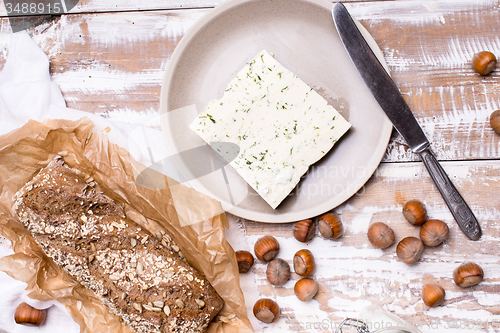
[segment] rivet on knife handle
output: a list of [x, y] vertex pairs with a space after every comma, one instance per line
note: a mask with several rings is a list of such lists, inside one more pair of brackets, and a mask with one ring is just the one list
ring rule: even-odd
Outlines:
[[430, 150], [426, 149], [420, 153], [421, 158], [446, 203], [458, 224], [464, 233], [472, 240], [478, 240], [481, 236], [481, 230], [478, 222], [471, 210], [463, 198], [457, 190], [440, 164]]

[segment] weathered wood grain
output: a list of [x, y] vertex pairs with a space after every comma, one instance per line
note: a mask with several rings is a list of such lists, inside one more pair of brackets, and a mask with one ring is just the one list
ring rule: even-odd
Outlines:
[[[161, 84], [166, 65], [177, 43], [191, 25], [208, 10], [190, 10], [186, 11], [134, 12], [67, 15], [49, 20], [29, 32], [33, 38], [48, 55], [51, 63], [50, 69], [53, 79], [61, 89], [69, 107], [104, 115], [126, 114], [130, 116], [145, 115], [158, 112]], [[2, 55], [5, 57], [8, 44], [9, 23], [4, 18], [1, 25]]]
[[[72, 4], [77, 3], [74, 7], [67, 11], [67, 13], [88, 13], [107, 12], [156, 10], [180, 9], [203, 8], [212, 8], [225, 2], [227, 0], [153, 0], [141, 2], [134, 0], [68, 0], [64, 0], [68, 8]], [[7, 16], [7, 12], [5, 6], [0, 6], [0, 16]], [[352, 0], [355, 1], [378, 1], [376, 0]], [[334, 0], [333, 2], [338, 2]]]
[[[308, 248], [314, 254], [318, 268], [314, 276], [321, 286], [319, 295], [306, 306], [295, 298], [293, 287], [299, 276], [292, 273], [292, 279], [282, 287], [271, 287], [265, 276], [265, 265], [259, 261], [249, 275], [244, 277], [246, 283], [256, 283], [263, 297], [270, 297], [277, 300], [282, 307], [283, 313], [279, 326], [284, 329], [302, 327], [301, 332], [317, 332], [314, 328], [306, 329], [312, 323], [338, 323], [348, 316], [356, 316], [363, 307], [373, 303], [381, 306], [410, 323], [420, 326], [423, 332], [441, 332], [448, 326], [476, 323], [479, 330], [492, 332], [500, 325], [500, 271], [498, 222], [500, 215], [498, 205], [497, 185], [500, 178], [500, 163], [496, 161], [473, 162], [445, 162], [444, 166], [480, 221], [483, 232], [482, 238], [476, 242], [471, 241], [461, 232], [421, 163], [407, 163], [403, 164], [383, 163], [361, 192], [333, 211], [340, 215], [345, 227], [345, 235], [336, 241], [322, 239], [319, 234], [309, 243], [300, 243], [292, 237], [292, 224], [270, 224], [241, 221], [246, 229], [251, 249], [257, 239], [263, 235], [270, 234], [276, 236], [282, 246], [278, 255], [292, 264], [293, 253], [302, 248]], [[376, 249], [367, 241], [366, 230], [372, 222], [384, 222], [393, 228], [396, 234], [396, 242], [407, 236], [418, 236], [419, 228], [407, 223], [401, 211], [403, 203], [410, 199], [419, 199], [425, 203], [430, 217], [445, 221], [450, 229], [450, 236], [444, 244], [434, 248], [426, 247], [422, 259], [415, 266], [409, 266], [399, 261], [395, 253], [396, 243], [385, 250]], [[482, 266], [485, 272], [485, 280], [477, 286], [465, 289], [455, 286], [452, 277], [453, 269], [465, 261], [473, 261]], [[446, 290], [447, 295], [443, 307], [428, 309], [421, 300], [421, 289], [424, 283], [437, 283]]]
[[[498, 35], [500, 24], [500, 9], [497, 1], [466, 1], [381, 2], [374, 5], [367, 3], [354, 3], [349, 6], [351, 13], [365, 25], [379, 45], [391, 70], [392, 76], [430, 139], [439, 158], [444, 160], [490, 158], [498, 158], [499, 141], [488, 124], [489, 114], [500, 107], [499, 70], [483, 78], [473, 71], [470, 63], [474, 53], [484, 50], [500, 55], [500, 39]], [[386, 157], [386, 161], [415, 159], [406, 150], [402, 140], [396, 137]]]
[[[494, 159], [500, 156], [499, 137], [494, 134], [488, 123], [489, 114], [500, 107], [500, 91], [497, 71], [486, 77], [482, 77], [472, 72], [470, 59], [474, 53], [485, 48], [500, 54], [500, 41], [496, 27], [500, 25], [499, 9], [494, 1], [470, 1], [442, 1], [438, 2], [406, 1], [356, 2], [348, 4], [349, 9], [368, 29], [380, 46], [394, 78], [429, 138], [439, 159], [444, 160], [477, 159]], [[192, 9], [90, 14], [74, 14], [61, 17], [46, 18], [44, 22], [29, 32], [50, 57], [53, 80], [60, 86], [70, 107], [109, 116], [117, 115], [126, 118], [157, 113], [163, 73], [175, 46], [192, 24], [211, 9]], [[413, 161], [419, 159], [410, 152], [402, 139], [395, 134], [383, 161]], [[3, 18], [0, 23], [0, 67], [4, 62], [8, 47], [9, 21]]]
[[[226, 1], [227, 0], [153, 0], [140, 2], [135, 0], [125, 0], [121, 1], [109, 0], [64, 0], [67, 10], [65, 13], [95, 13], [112, 12], [135, 11], [167, 10], [174, 9], [210, 8], [212, 8]], [[0, 16], [8, 16], [7, 8], [4, 5], [4, 0], [0, 1]], [[15, 15], [19, 12], [13, 12], [12, 15]], [[48, 1], [44, 1], [44, 3], [49, 3]]]
[[[327, 241], [318, 237], [308, 244], [298, 243], [291, 235], [291, 224], [269, 224], [241, 221], [248, 236], [248, 248], [262, 235], [271, 234], [277, 236], [282, 248], [279, 256], [291, 263], [294, 252], [303, 247], [312, 249], [319, 267], [314, 275], [320, 285], [320, 294], [308, 304], [300, 303], [293, 294], [293, 284], [299, 277], [292, 273], [292, 280], [282, 287], [273, 287], [265, 280], [265, 264], [257, 263], [250, 273], [242, 277], [242, 285], [256, 286], [257, 292], [245, 295], [251, 300], [266, 296], [276, 299], [282, 308], [281, 320], [270, 326], [257, 327], [271, 331], [332, 332], [340, 321], [349, 316], [356, 316], [361, 308], [371, 303], [377, 304], [410, 322], [420, 325], [423, 332], [457, 332], [475, 323], [481, 331], [496, 332], [500, 326], [499, 210], [497, 188], [500, 177], [500, 138], [488, 125], [489, 113], [500, 108], [499, 69], [485, 78], [475, 74], [470, 67], [470, 59], [475, 52], [486, 49], [500, 55], [500, 7], [497, 0], [381, 1], [349, 1], [348, 9], [370, 32], [381, 48], [393, 77], [429, 138], [439, 159], [446, 160], [444, 167], [480, 221], [484, 235], [479, 242], [469, 242], [459, 229], [421, 163], [412, 163], [419, 158], [409, 152], [402, 139], [395, 133], [380, 168], [359, 193], [337, 209], [346, 227], [345, 236], [337, 241]], [[37, 17], [38, 26], [28, 32], [49, 57], [52, 78], [60, 87], [69, 107], [75, 108], [128, 122], [141, 122], [159, 113], [159, 99], [163, 75], [173, 50], [191, 26], [221, 0], [197, 0], [153, 1], [81, 0], [70, 15]], [[452, 233], [446, 243], [436, 248], [426, 248], [423, 258], [417, 265], [410, 267], [396, 260], [394, 245], [385, 250], [374, 249], [367, 241], [366, 230], [370, 223], [381, 220], [394, 228], [398, 240], [407, 235], [417, 235], [419, 230], [405, 222], [401, 212], [401, 205], [411, 197], [424, 201], [431, 217], [447, 221]], [[455, 286], [451, 277], [452, 270], [465, 260], [474, 260], [485, 269], [485, 281], [476, 287], [464, 289]], [[448, 291], [445, 306], [428, 310], [420, 299], [422, 284], [436, 281]], [[10, 27], [9, 18], [1, 18], [0, 23], [0, 70], [8, 54]], [[4, 7], [0, 3], [0, 16], [5, 16]]]

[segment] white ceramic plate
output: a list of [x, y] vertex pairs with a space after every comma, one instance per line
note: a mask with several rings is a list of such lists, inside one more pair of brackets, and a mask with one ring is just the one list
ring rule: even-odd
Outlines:
[[[162, 125], [170, 154], [175, 154], [175, 164], [184, 179], [195, 189], [221, 201], [225, 210], [235, 215], [251, 220], [267, 222], [289, 222], [317, 216], [336, 207], [358, 192], [372, 175], [384, 155], [392, 130], [392, 125], [368, 90], [346, 52], [335, 28], [331, 14], [332, 3], [326, 0], [231, 0], [215, 8], [197, 22], [180, 41], [169, 62], [164, 78], [161, 95]], [[297, 188], [274, 210], [228, 165], [205, 175], [200, 170], [209, 166], [217, 165], [211, 150], [188, 126], [211, 99], [220, 98], [230, 81], [242, 67], [262, 49], [269, 51], [282, 64], [311, 86], [342, 114], [353, 126], [325, 157], [312, 166]], [[374, 51], [384, 64], [382, 53], [367, 31], [359, 25]], [[200, 151], [209, 152], [201, 156]]]

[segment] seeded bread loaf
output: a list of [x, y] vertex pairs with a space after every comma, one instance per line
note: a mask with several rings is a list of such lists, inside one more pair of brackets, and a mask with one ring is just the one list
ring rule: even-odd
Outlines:
[[224, 302], [204, 276], [193, 268], [178, 255], [179, 250], [167, 233], [157, 238], [125, 216], [123, 208], [94, 188], [92, 182], [81, 177], [59, 157], [54, 159], [16, 194], [14, 208], [23, 225], [28, 229], [45, 253], [83, 285], [93, 291], [112, 312], [120, 316], [137, 333], [156, 332], [205, 332], [210, 322], [222, 308]]

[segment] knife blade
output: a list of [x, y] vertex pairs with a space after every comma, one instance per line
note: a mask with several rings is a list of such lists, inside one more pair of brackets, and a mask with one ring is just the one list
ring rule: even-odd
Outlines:
[[342, 3], [336, 3], [332, 9], [332, 14], [336, 28], [347, 52], [364, 81], [381, 107], [393, 124], [396, 129], [405, 140], [413, 152], [419, 154], [423, 162], [455, 219], [463, 232], [472, 240], [478, 240], [482, 234], [480, 226], [475, 216], [446, 173], [430, 149], [430, 143], [393, 80], [381, 64], [364, 38], [350, 14]]

